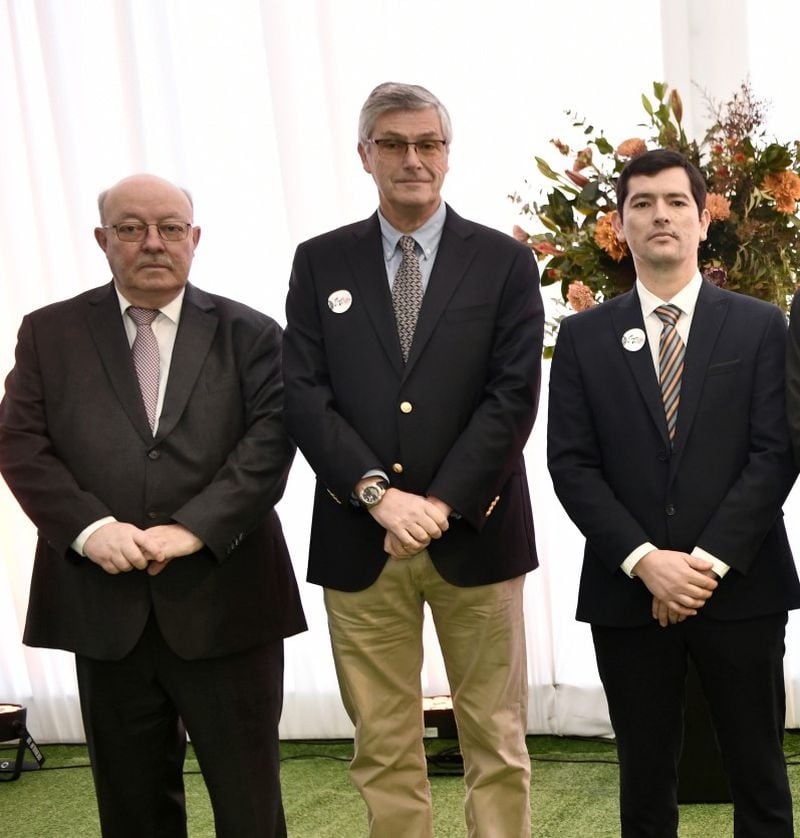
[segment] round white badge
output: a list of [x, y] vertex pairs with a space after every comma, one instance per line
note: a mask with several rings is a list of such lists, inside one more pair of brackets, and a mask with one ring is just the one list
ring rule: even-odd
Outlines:
[[341, 289], [330, 294], [327, 301], [329, 307], [332, 312], [336, 314], [340, 314], [344, 313], [351, 307], [352, 301], [352, 295], [347, 289]]
[[635, 328], [626, 331], [623, 335], [621, 342], [623, 347], [630, 352], [635, 352], [640, 350], [645, 345], [646, 339], [645, 332], [639, 328]]

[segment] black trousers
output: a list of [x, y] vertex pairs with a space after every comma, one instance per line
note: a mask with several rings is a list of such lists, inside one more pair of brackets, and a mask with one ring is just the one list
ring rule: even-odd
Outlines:
[[178, 657], [167, 647], [153, 615], [133, 652], [120, 661], [100, 661], [76, 656], [76, 665], [83, 718], [95, 784], [103, 838], [186, 838], [187, 832], [182, 770], [188, 730], [209, 793], [218, 838], [284, 838], [286, 830], [280, 792], [278, 728], [283, 696], [283, 641], [279, 640], [222, 658], [187, 661]]
[[792, 803], [782, 745], [785, 717], [785, 695], [783, 665], [786, 613], [739, 621], [714, 621], [700, 615], [663, 629], [656, 622], [639, 628], [614, 628], [591, 626], [597, 660], [617, 741], [620, 767], [620, 812], [623, 838], [677, 838], [677, 767], [682, 746], [684, 695], [687, 655], [692, 657], [707, 698], [731, 789], [734, 806], [734, 835], [738, 838], [786, 838], [793, 835]]

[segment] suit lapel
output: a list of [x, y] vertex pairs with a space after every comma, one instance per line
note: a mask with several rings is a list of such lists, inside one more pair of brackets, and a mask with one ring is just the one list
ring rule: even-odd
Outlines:
[[711, 354], [727, 314], [728, 304], [726, 296], [707, 281], [703, 281], [698, 296], [688, 337], [677, 418], [675, 442], [675, 455], [670, 463], [673, 474], [677, 468], [684, 446], [682, 442], [688, 438], [699, 404]]
[[218, 327], [218, 318], [215, 312], [215, 305], [208, 295], [193, 286], [187, 284], [177, 333], [172, 355], [164, 400], [155, 440], [160, 441], [172, 431], [183, 412], [205, 361]]
[[111, 386], [135, 429], [146, 442], [151, 443], [153, 438], [147, 417], [121, 315], [119, 300], [112, 283], [98, 290], [97, 294], [89, 298], [88, 328], [108, 377]]
[[[617, 342], [642, 396], [647, 409], [664, 442], [665, 446], [669, 447], [668, 433], [662, 397], [653, 362], [651, 350], [646, 338], [640, 300], [634, 288], [619, 299], [619, 304], [610, 309]], [[638, 351], [627, 351], [622, 344], [623, 336], [632, 329], [641, 330], [645, 337], [644, 345]]]
[[354, 233], [355, 242], [353, 247], [346, 250], [346, 254], [349, 265], [367, 314], [372, 323], [377, 338], [383, 347], [398, 376], [402, 377], [404, 368], [385, 265], [382, 254], [382, 240], [377, 213], [357, 227]]
[[474, 232], [471, 224], [460, 217], [448, 206], [445, 222], [434, 265], [423, 300], [405, 373], [408, 374], [424, 350], [449, 302], [467, 270], [476, 253], [476, 246], [473, 241]]

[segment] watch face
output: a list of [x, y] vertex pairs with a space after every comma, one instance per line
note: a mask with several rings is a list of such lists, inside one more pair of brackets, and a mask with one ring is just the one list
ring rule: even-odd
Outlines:
[[383, 490], [379, 487], [375, 485], [368, 485], [361, 490], [361, 499], [363, 503], [369, 506], [377, 503], [382, 496]]

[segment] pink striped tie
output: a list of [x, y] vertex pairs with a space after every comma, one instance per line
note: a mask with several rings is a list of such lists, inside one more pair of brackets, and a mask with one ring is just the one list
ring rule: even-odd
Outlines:
[[674, 441], [678, 408], [680, 399], [681, 379], [684, 367], [685, 345], [678, 332], [676, 326], [682, 310], [674, 305], [668, 304], [657, 307], [654, 311], [663, 324], [659, 344], [659, 377], [670, 442]]
[[132, 346], [133, 358], [143, 400], [151, 430], [154, 431], [156, 424], [156, 409], [157, 405], [160, 373], [160, 356], [157, 341], [151, 325], [160, 312], [156, 309], [150, 309], [130, 306], [126, 311], [137, 326], [137, 333]]

